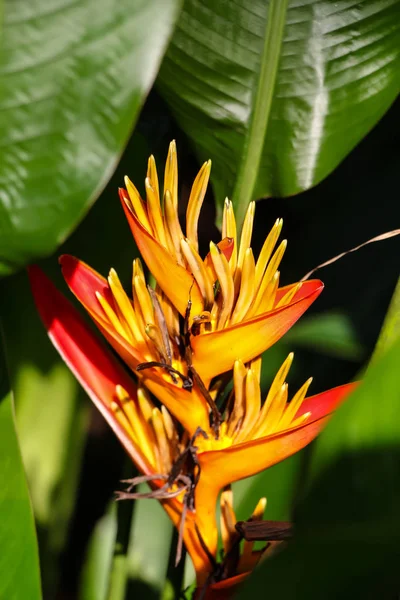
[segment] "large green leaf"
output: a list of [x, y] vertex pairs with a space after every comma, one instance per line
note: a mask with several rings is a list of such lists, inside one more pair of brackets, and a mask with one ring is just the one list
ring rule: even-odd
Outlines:
[[400, 421], [398, 417], [400, 408], [400, 343], [398, 342], [370, 368], [364, 381], [333, 418], [317, 441], [311, 464], [308, 489], [297, 510], [295, 540], [286, 551], [263, 565], [244, 588], [241, 597], [247, 598], [267, 587], [270, 596], [288, 599], [385, 598], [394, 598], [398, 589], [398, 564], [400, 536]]
[[19, 600], [26, 597], [32, 600], [39, 600], [41, 597], [39, 567], [37, 544], [31, 505], [15, 428], [12, 395], [10, 390], [2, 346], [0, 352], [0, 514], [0, 597], [9, 600]]
[[271, 195], [292, 195], [317, 183], [333, 170], [385, 112], [399, 91], [399, 70], [400, 2], [396, 0], [268, 0], [187, 0], [159, 74], [159, 88], [181, 126], [191, 139], [201, 159], [211, 158], [213, 162], [212, 180], [220, 207], [225, 195], [233, 196], [241, 219], [249, 200]]
[[152, 83], [179, 11], [181, 0], [137, 0], [133, 3], [128, 0], [37, 0], [31, 3], [24, 0], [6, 0], [0, 64], [0, 116], [1, 136], [0, 165], [0, 273], [6, 274], [39, 257], [49, 254], [64, 240], [92, 204], [111, 175], [131, 131], [139, 110]]

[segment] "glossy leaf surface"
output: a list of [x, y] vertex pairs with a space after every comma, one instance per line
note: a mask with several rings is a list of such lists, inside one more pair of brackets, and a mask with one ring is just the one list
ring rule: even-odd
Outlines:
[[141, 106], [157, 72], [161, 58], [179, 12], [180, 0], [139, 0], [135, 2], [107, 0], [85, 0], [81, 2], [54, 0], [39, 0], [33, 3], [22, 0], [9, 0], [5, 2], [0, 65], [0, 122], [1, 130], [0, 167], [0, 274], [7, 274], [37, 258], [51, 253], [74, 228], [97, 197], [112, 173], [129, 136]]
[[341, 0], [334, 2], [327, 0], [240, 0], [234, 3], [227, 0], [187, 0], [160, 72], [159, 87], [180, 125], [190, 137], [201, 160], [213, 160], [212, 181], [220, 208], [226, 195], [233, 197], [241, 221], [249, 200], [267, 196], [291, 195], [314, 185], [328, 175], [381, 117], [399, 92], [399, 55], [400, 3], [396, 0]]

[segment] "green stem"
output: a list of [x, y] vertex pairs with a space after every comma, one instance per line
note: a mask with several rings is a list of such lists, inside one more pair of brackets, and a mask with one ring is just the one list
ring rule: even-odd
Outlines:
[[249, 203], [253, 198], [257, 178], [268, 125], [277, 75], [286, 18], [288, 0], [270, 0], [266, 24], [264, 44], [262, 52], [258, 86], [254, 98], [249, 128], [246, 137], [241, 161], [233, 195], [233, 200], [238, 228], [240, 230]]
[[400, 277], [396, 286], [380, 333], [374, 351], [371, 362], [384, 353], [392, 346], [394, 342], [400, 338]]

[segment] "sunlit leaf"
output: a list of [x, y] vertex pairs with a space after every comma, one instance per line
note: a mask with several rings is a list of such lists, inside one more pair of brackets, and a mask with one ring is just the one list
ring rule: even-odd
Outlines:
[[233, 2], [226, 0], [187, 0], [161, 69], [158, 81], [159, 88], [180, 125], [190, 138], [201, 160], [211, 158], [213, 162], [212, 180], [220, 208], [226, 195], [233, 197], [241, 221], [249, 200], [267, 196], [291, 195], [314, 185], [329, 174], [380, 118], [399, 92], [399, 65], [400, 5], [397, 0], [340, 0], [334, 3], [327, 0], [240, 0]]
[[181, 0], [137, 0], [133, 3], [128, 0], [85, 0], [81, 1], [41, 0], [30, 2], [23, 0], [6, 0], [1, 46], [0, 73], [1, 148], [0, 153], [0, 273], [6, 274], [37, 258], [51, 253], [74, 228], [97, 197], [112, 173], [129, 136], [145, 97], [153, 81], [180, 8]]
[[41, 596], [38, 554], [36, 536], [29, 495], [22, 462], [14, 421], [14, 412], [12, 395], [10, 389], [3, 350], [1, 347], [0, 352], [0, 499], [0, 597], [9, 600], [18, 600], [26, 597], [32, 600], [40, 600]]

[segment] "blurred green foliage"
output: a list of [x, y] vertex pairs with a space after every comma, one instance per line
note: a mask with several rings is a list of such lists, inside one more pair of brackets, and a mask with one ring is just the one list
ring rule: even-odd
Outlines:
[[2, 336], [0, 351], [0, 509], [0, 545], [2, 549], [0, 560], [0, 597], [5, 599], [18, 600], [22, 598], [42, 599], [36, 537], [34, 529], [34, 521], [24, 469], [15, 427], [13, 399], [8, 376]]

